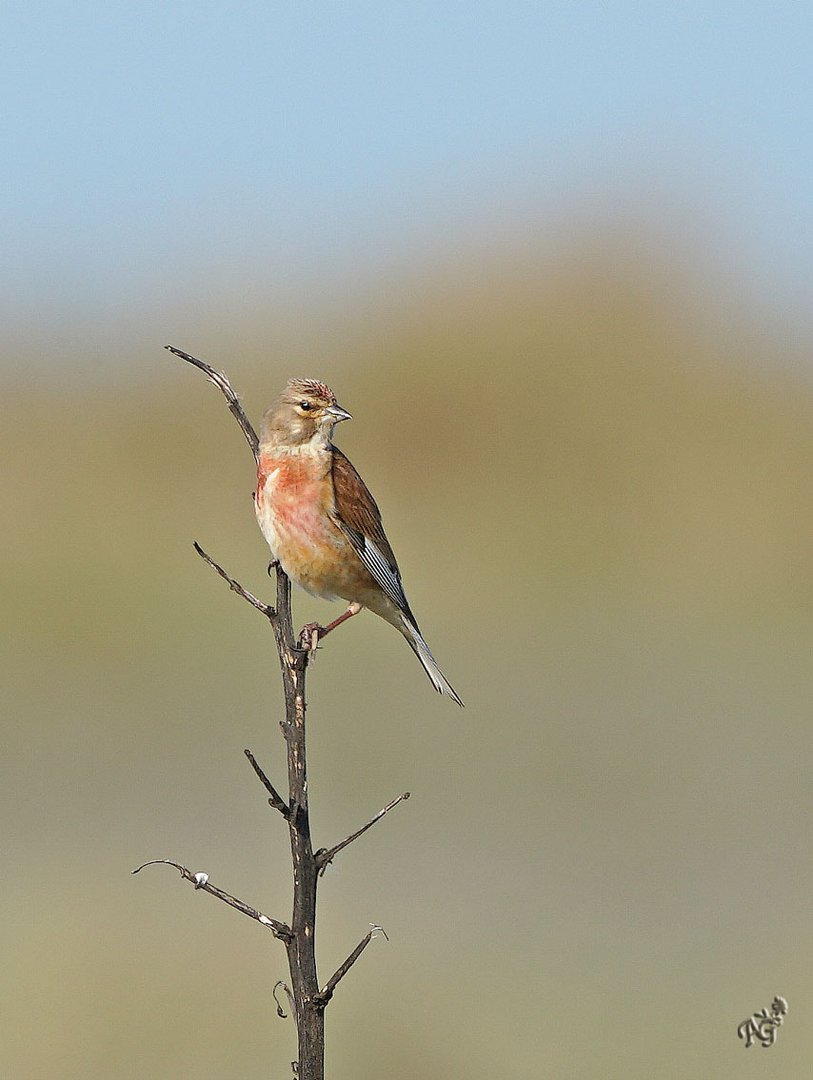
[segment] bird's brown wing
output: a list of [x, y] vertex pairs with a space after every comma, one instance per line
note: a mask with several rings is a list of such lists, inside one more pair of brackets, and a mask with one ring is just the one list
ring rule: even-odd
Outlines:
[[349, 460], [341, 451], [334, 447], [332, 473], [337, 523], [349, 540], [365, 566], [392, 601], [414, 622], [401, 582], [400, 572], [394, 554], [384, 531], [378, 506], [361, 478]]

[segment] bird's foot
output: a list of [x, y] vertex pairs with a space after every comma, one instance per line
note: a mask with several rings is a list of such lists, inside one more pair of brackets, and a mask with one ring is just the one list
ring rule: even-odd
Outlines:
[[315, 655], [320, 639], [325, 636], [348, 619], [352, 617], [362, 609], [362, 604], [352, 601], [345, 612], [326, 626], [314, 622], [306, 624], [300, 633], [299, 642], [300, 647], [309, 653], [311, 660], [315, 659]]
[[319, 640], [326, 632], [326, 628], [319, 623], [313, 622], [305, 625], [300, 632], [299, 641], [300, 648], [308, 652], [310, 661], [314, 662]]
[[267, 573], [269, 577], [273, 576], [274, 572], [279, 565], [279, 561], [276, 559], [272, 559], [269, 563], [267, 569]]

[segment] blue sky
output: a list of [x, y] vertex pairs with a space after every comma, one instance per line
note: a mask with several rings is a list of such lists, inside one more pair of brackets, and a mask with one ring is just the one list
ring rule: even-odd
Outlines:
[[804, 310], [813, 280], [813, 6], [801, 3], [389, 3], [63, 3], [30, 1], [3, 6], [0, 134], [5, 178], [0, 195], [3, 319], [103, 311], [137, 294], [144, 303], [166, 292], [169, 267], [192, 267], [202, 279], [228, 264], [265, 277], [326, 272], [376, 260], [438, 231], [444, 221], [463, 231], [525, 209], [633, 201], [651, 187], [700, 209], [731, 239], [731, 259], [779, 301]]

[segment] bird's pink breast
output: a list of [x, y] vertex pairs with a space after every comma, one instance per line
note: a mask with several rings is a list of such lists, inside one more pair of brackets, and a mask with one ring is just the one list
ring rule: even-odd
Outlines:
[[274, 555], [294, 582], [309, 591], [324, 597], [335, 595], [332, 566], [344, 541], [331, 519], [332, 505], [332, 484], [325, 463], [312, 455], [300, 454], [274, 458], [264, 454], [260, 457], [255, 508], [260, 527]]

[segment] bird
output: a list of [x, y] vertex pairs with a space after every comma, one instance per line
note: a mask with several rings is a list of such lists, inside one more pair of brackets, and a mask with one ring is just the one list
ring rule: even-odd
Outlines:
[[327, 625], [309, 624], [303, 632], [302, 643], [312, 654], [321, 638], [366, 607], [396, 628], [414, 651], [436, 690], [463, 706], [462, 700], [442, 673], [422, 635], [404, 592], [399, 568], [383, 527], [381, 514], [375, 500], [349, 459], [333, 443], [334, 426], [353, 417], [337, 403], [335, 394], [322, 380], [296, 378], [289, 380], [275, 403], [263, 415], [259, 436], [257, 479], [254, 503], [259, 526], [275, 560], [295, 584], [319, 598], [348, 601], [347, 611]]

